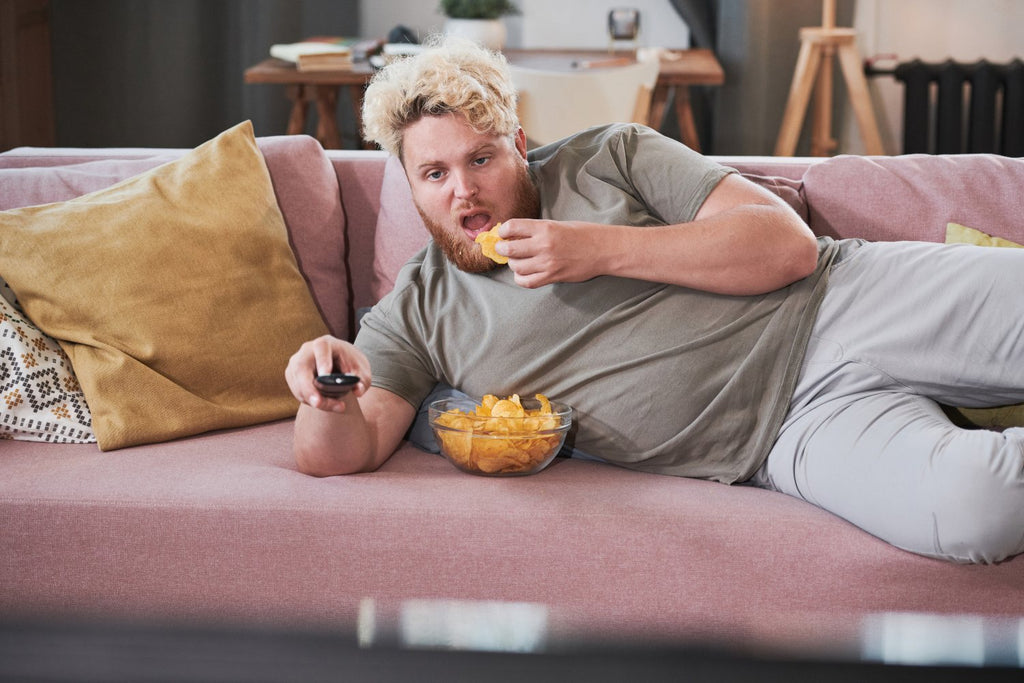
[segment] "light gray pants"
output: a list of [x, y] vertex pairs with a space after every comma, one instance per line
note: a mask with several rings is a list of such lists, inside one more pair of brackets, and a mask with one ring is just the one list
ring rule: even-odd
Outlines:
[[921, 554], [963, 562], [996, 562], [1024, 551], [1024, 428], [1001, 432], [959, 429], [948, 420], [936, 403], [976, 407], [1024, 402], [1024, 249], [940, 245], [924, 243], [867, 244], [834, 267], [786, 421], [768, 459], [750, 483], [796, 496], [827, 510], [897, 546]]

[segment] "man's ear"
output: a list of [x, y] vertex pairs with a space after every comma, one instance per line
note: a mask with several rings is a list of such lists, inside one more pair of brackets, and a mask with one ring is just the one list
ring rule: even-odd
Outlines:
[[527, 156], [527, 140], [525, 132], [522, 127], [519, 127], [515, 135], [515, 145], [517, 150], [523, 159], [525, 160]]

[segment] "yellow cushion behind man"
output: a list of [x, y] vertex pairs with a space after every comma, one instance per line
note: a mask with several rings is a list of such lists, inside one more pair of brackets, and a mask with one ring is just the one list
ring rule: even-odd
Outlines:
[[163, 440], [221, 428], [242, 426], [293, 415], [297, 407], [282, 376], [289, 356], [304, 341], [327, 331], [297, 266], [264, 161], [248, 121], [229, 130], [177, 160], [107, 188], [66, 202], [0, 212], [0, 273], [17, 294], [28, 317], [47, 334], [58, 339], [68, 355], [90, 406], [99, 447], [104, 450]]

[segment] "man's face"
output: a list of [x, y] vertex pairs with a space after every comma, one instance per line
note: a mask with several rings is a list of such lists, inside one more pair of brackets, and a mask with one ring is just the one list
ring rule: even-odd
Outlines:
[[467, 272], [486, 272], [498, 265], [482, 254], [473, 238], [508, 218], [535, 218], [539, 216], [539, 199], [527, 171], [525, 135], [520, 131], [515, 138], [482, 134], [475, 131], [460, 113], [440, 116], [425, 116], [405, 129], [403, 137], [403, 162], [417, 208], [433, 238], [456, 266]]

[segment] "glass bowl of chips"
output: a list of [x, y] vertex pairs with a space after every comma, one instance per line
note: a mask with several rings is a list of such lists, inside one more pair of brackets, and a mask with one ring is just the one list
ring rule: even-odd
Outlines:
[[572, 424], [572, 408], [562, 403], [551, 401], [540, 393], [533, 398], [520, 399], [517, 394], [501, 400], [496, 395], [486, 395], [479, 403], [467, 398], [451, 398], [434, 401], [429, 408], [429, 420], [442, 454], [457, 468], [465, 472], [487, 476], [523, 476], [541, 471], [552, 461], [559, 451]]

